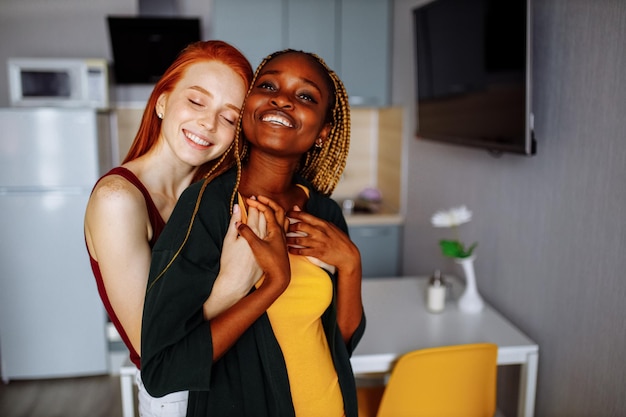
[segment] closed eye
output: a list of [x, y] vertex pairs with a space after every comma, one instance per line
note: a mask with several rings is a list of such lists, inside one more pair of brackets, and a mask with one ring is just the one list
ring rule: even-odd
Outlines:
[[228, 124], [232, 126], [234, 126], [236, 122], [236, 118], [233, 118], [229, 116], [222, 116], [222, 119]]
[[228, 107], [228, 108], [221, 111], [219, 116], [222, 121], [229, 126], [235, 126], [239, 117], [239, 111], [235, 111], [236, 109]]

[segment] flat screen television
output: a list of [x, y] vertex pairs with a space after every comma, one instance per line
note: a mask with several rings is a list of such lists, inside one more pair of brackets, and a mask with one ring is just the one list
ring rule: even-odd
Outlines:
[[154, 84], [171, 64], [181, 50], [190, 43], [201, 40], [200, 18], [158, 17], [136, 17], [108, 16], [107, 18], [113, 59], [113, 72], [115, 84]]
[[536, 151], [531, 104], [531, 23], [530, 0], [435, 0], [413, 10], [416, 59], [417, 137], [452, 144], [483, 148], [497, 154], [505, 152], [532, 156]]

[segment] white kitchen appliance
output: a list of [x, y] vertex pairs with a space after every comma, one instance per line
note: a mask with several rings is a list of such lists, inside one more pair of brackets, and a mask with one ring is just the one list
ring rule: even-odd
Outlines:
[[98, 295], [84, 242], [83, 221], [86, 204], [92, 188], [101, 173], [111, 166], [107, 135], [99, 126], [106, 128], [106, 118], [91, 109], [43, 108], [0, 108], [0, 357], [2, 378], [6, 383], [11, 379], [46, 378], [103, 374], [107, 373], [107, 344], [105, 332], [106, 314]]
[[9, 93], [11, 106], [26, 107], [37, 107], [44, 106], [90, 108], [105, 110], [109, 108], [108, 62], [104, 59], [62, 58], [8, 58], [7, 67], [9, 79]]

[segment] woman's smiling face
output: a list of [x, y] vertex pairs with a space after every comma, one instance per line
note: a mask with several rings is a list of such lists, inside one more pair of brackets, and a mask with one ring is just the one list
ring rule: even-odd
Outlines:
[[321, 65], [313, 58], [303, 53], [289, 52], [278, 56], [267, 62], [260, 72], [246, 100], [242, 121], [245, 135], [253, 147], [258, 147], [269, 153], [284, 155], [292, 155], [298, 157], [310, 149], [319, 137], [325, 138], [331, 126], [325, 122], [331, 93], [327, 75]]
[[156, 112], [163, 113], [163, 121], [160, 140], [162, 144], [167, 144], [180, 159], [193, 166], [198, 166], [219, 156], [228, 148], [234, 139], [235, 128], [241, 106], [246, 93], [244, 80], [231, 68], [225, 64], [217, 61], [208, 61], [191, 64], [170, 94], [162, 94], [157, 102]]

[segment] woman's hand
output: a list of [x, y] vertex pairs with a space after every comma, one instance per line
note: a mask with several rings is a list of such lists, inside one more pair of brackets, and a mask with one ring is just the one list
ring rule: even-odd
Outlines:
[[297, 206], [286, 215], [296, 221], [289, 224], [287, 242], [290, 253], [316, 258], [327, 264], [334, 266], [337, 270], [337, 321], [345, 343], [347, 344], [360, 323], [363, 311], [361, 293], [361, 285], [362, 273], [360, 252], [349, 236], [335, 225], [312, 215], [301, 211]]
[[[263, 271], [257, 262], [253, 253], [246, 239], [239, 236], [238, 228], [241, 223], [241, 211], [239, 206], [235, 205], [224, 242], [220, 259], [220, 270], [210, 295], [203, 305], [203, 311], [205, 320], [211, 319], [246, 296], [261, 276]], [[264, 216], [259, 214], [258, 210], [254, 209], [250, 212], [247, 220], [250, 230], [262, 239], [268, 233]]]
[[[275, 201], [263, 196], [247, 199], [248, 209], [248, 224], [239, 224], [238, 231], [248, 242], [257, 261], [264, 273], [263, 286], [268, 286], [282, 293], [288, 286], [291, 275], [285, 234], [287, 219], [284, 210]], [[258, 233], [255, 229], [255, 224], [251, 222], [253, 214], [260, 219], [255, 223], [262, 227], [266, 233]]]
[[289, 218], [295, 220], [289, 224], [287, 242], [290, 253], [300, 255], [314, 257], [325, 263], [333, 266], [347, 274], [358, 272], [360, 280], [361, 263], [360, 252], [354, 243], [350, 240], [349, 236], [335, 225], [312, 215], [301, 211], [297, 206], [287, 214]]

